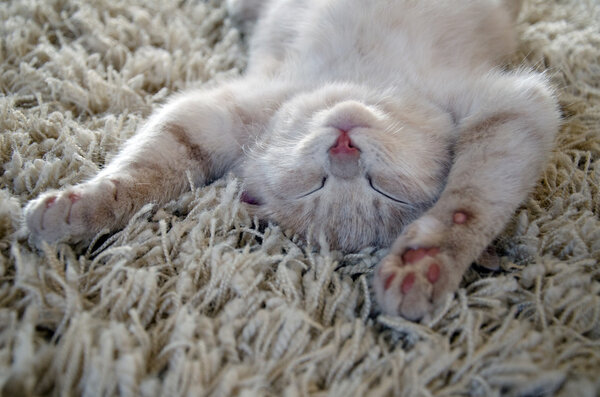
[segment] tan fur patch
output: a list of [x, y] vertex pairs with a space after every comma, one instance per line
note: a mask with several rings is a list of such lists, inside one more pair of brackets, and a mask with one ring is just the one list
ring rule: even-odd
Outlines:
[[170, 123], [164, 126], [164, 131], [172, 135], [178, 143], [186, 148], [188, 152], [189, 157], [193, 160], [198, 162], [202, 164], [208, 164], [210, 157], [202, 147], [194, 143], [190, 140], [189, 136], [186, 131], [181, 125]]

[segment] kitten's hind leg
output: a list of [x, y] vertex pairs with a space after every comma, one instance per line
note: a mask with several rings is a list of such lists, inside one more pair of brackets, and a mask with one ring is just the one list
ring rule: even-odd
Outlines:
[[176, 97], [152, 117], [142, 129], [128, 141], [125, 147], [108, 166], [92, 179], [84, 183], [59, 191], [47, 192], [29, 203], [25, 209], [26, 222], [35, 241], [44, 240], [49, 242], [88, 240], [103, 229], [113, 230], [124, 226], [131, 216], [147, 202], [162, 204], [176, 197], [189, 188], [188, 174], [197, 186], [224, 175], [242, 156], [242, 146], [247, 142], [250, 126], [257, 126], [265, 122], [272, 107], [263, 108], [264, 102], [278, 93], [263, 88], [260, 95], [255, 85], [238, 83], [207, 91], [192, 91]]
[[394, 244], [389, 255], [379, 264], [374, 281], [375, 292], [383, 311], [388, 314], [400, 315], [413, 320], [422, 318], [432, 311], [447, 295], [457, 289], [465, 271], [502, 229], [540, 175], [552, 146], [559, 122], [559, 117], [555, 102], [543, 78], [537, 75], [506, 76], [495, 73], [487, 77], [462, 97], [473, 99], [463, 107], [458, 127], [460, 131], [454, 148], [455, 158], [444, 190], [435, 205], [406, 229]]

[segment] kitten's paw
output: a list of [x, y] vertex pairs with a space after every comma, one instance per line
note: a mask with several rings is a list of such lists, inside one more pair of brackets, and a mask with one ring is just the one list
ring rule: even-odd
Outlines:
[[42, 240], [52, 243], [62, 241], [76, 242], [89, 239], [104, 228], [113, 226], [115, 222], [115, 212], [117, 197], [117, 185], [114, 181], [107, 180], [93, 183], [87, 183], [63, 190], [46, 193], [28, 203], [24, 211], [27, 225], [36, 243]]
[[444, 225], [429, 216], [418, 220], [408, 227], [395, 243], [389, 255], [382, 260], [376, 270], [373, 283], [376, 297], [384, 313], [392, 315], [398, 315], [414, 321], [418, 320], [431, 313], [447, 294], [452, 293], [457, 289], [466, 266], [455, 262], [452, 255], [444, 248]]

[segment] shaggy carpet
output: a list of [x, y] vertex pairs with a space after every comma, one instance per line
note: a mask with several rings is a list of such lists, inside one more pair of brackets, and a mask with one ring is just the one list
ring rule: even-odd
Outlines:
[[368, 249], [346, 256], [322, 246], [306, 246], [275, 224], [260, 228], [239, 201], [239, 184], [232, 176], [207, 187], [193, 186], [191, 192], [163, 207], [145, 206], [122, 232], [100, 237], [90, 246], [58, 244], [34, 247], [22, 225], [22, 209], [26, 202], [45, 190], [77, 183], [98, 171], [167, 95], [195, 84], [209, 84], [240, 72], [245, 66], [245, 41], [219, 1], [101, 0], [15, 0], [0, 2], [0, 152], [2, 167], [0, 202], [0, 389], [3, 396], [75, 395], [96, 396], [362, 395], [435, 396], [553, 395], [598, 396], [600, 389], [600, 6], [592, 0], [527, 0], [519, 20], [520, 46], [512, 64], [547, 71], [556, 87], [564, 118], [555, 153], [538, 186], [493, 246], [502, 256], [500, 271], [492, 272], [475, 266], [468, 272], [460, 289], [434, 319], [422, 325], [380, 315], [370, 293], [370, 272], [386, 250]]

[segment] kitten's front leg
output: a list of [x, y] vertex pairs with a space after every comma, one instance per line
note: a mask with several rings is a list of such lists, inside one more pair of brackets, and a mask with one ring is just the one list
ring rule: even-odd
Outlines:
[[504, 226], [537, 179], [542, 171], [559, 124], [559, 117], [555, 102], [543, 79], [534, 75], [518, 76], [498, 76], [481, 84], [472, 101], [465, 109], [459, 125], [460, 134], [454, 147], [455, 159], [445, 188], [435, 205], [407, 228], [394, 244], [390, 253], [378, 266], [374, 280], [375, 293], [383, 311], [388, 314], [400, 315], [414, 321], [428, 315], [449, 293], [456, 291], [466, 269], [477, 258]]
[[257, 88], [249, 83], [239, 82], [209, 91], [192, 91], [176, 97], [152, 117], [142, 129], [128, 141], [125, 147], [111, 163], [90, 181], [59, 191], [47, 192], [29, 203], [25, 209], [26, 222], [34, 240], [44, 240], [49, 242], [87, 240], [104, 229], [113, 230], [124, 226], [131, 216], [147, 202], [162, 204], [176, 197], [189, 188], [188, 174], [198, 186], [221, 176], [242, 157], [242, 145], [246, 143], [251, 126], [257, 126], [266, 121], [274, 106], [270, 102], [265, 107], [265, 101], [274, 101], [282, 90], [262, 88], [260, 95]]

